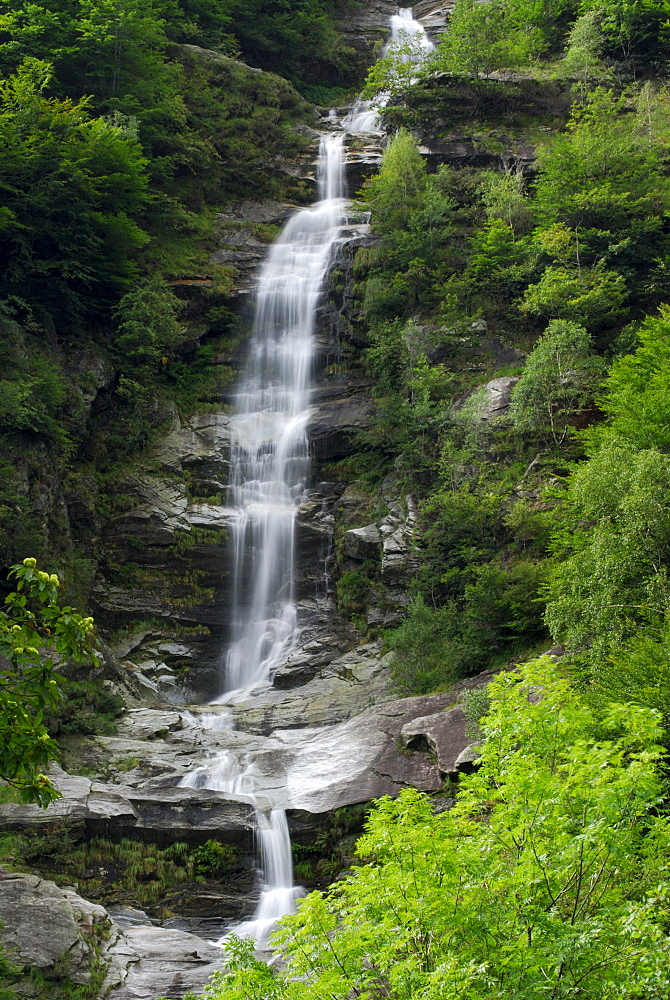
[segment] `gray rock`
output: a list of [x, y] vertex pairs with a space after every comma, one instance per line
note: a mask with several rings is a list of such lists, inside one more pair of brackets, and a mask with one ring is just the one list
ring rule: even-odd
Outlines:
[[444, 777], [455, 775], [458, 769], [456, 763], [468, 744], [465, 715], [459, 706], [444, 712], [414, 719], [401, 729], [401, 742], [408, 750], [426, 750], [435, 756], [441, 773]]
[[358, 561], [362, 561], [369, 558], [374, 559], [379, 557], [381, 551], [382, 539], [379, 529], [375, 523], [363, 527], [351, 529], [345, 532], [343, 541], [345, 553], [351, 558]]
[[129, 926], [123, 934], [128, 947], [134, 951], [136, 960], [130, 967], [125, 981], [108, 994], [109, 1000], [154, 1000], [158, 997], [180, 998], [190, 991], [200, 992], [214, 972], [222, 970], [225, 966], [222, 950], [198, 937], [180, 930], [151, 926]]
[[481, 405], [478, 414], [479, 420], [486, 421], [497, 419], [506, 415], [509, 410], [511, 402], [512, 390], [519, 380], [519, 377], [501, 377], [492, 380], [485, 385]]
[[[169, 843], [179, 840], [201, 842], [214, 835], [219, 839], [247, 847], [255, 827], [253, 806], [243, 797], [205, 790], [175, 787], [145, 788], [108, 784], [70, 776], [56, 767], [51, 771], [54, 783], [63, 796], [45, 810], [35, 805], [0, 804], [0, 830], [44, 829], [58, 824], [83, 825], [88, 835], [119, 836], [136, 835], [155, 842]], [[146, 753], [151, 753], [151, 744], [139, 744]]]
[[416, 536], [418, 520], [418, 503], [415, 496], [409, 494], [405, 499], [404, 506], [396, 499], [391, 502], [391, 513], [384, 518], [380, 527], [380, 531], [383, 538], [381, 573], [385, 584], [402, 584], [402, 590], [406, 590], [409, 579], [418, 568], [419, 562], [416, 550]]
[[473, 745], [467, 745], [455, 760], [455, 770], [459, 773], [469, 774], [474, 770], [481, 756], [479, 750]]
[[23, 968], [35, 967], [55, 975], [64, 975], [76, 984], [85, 985], [90, 983], [93, 974], [102, 968], [107, 972], [101, 996], [113, 985], [122, 981], [129, 954], [121, 935], [104, 908], [85, 900], [72, 890], [58, 888], [54, 883], [34, 875], [12, 873], [0, 868], [0, 940], [9, 949], [12, 959]]
[[161, 465], [171, 471], [181, 471], [188, 469], [198, 483], [204, 480], [214, 481], [225, 486], [228, 480], [230, 442], [229, 419], [224, 412], [194, 414], [184, 423], [175, 411], [173, 416], [172, 429], [152, 450], [151, 457]]
[[370, 429], [372, 421], [373, 405], [371, 398], [361, 394], [324, 402], [315, 407], [308, 421], [306, 429], [311, 449], [318, 459], [323, 461], [346, 456], [354, 450], [353, 436], [357, 431]]

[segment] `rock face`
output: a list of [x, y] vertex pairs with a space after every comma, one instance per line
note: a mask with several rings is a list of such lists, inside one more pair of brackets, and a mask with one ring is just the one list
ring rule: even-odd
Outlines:
[[410, 750], [424, 751], [432, 754], [437, 761], [440, 772], [446, 776], [454, 776], [458, 771], [458, 761], [468, 744], [465, 715], [459, 706], [446, 711], [416, 718], [403, 726], [400, 732], [400, 739], [403, 746]]
[[499, 377], [488, 382], [484, 387], [482, 400], [478, 415], [479, 419], [483, 421], [490, 421], [498, 419], [506, 415], [510, 409], [513, 388], [519, 381], [519, 377]]
[[124, 934], [125, 946], [132, 951], [135, 960], [130, 963], [124, 980], [108, 994], [109, 1000], [155, 1000], [162, 995], [175, 1000], [192, 991], [200, 991], [215, 972], [225, 968], [222, 950], [198, 937], [180, 930], [149, 926], [128, 927]]
[[56, 977], [65, 977], [75, 984], [88, 987], [94, 979], [99, 985], [98, 995], [116, 1000], [154, 1000], [159, 995], [178, 999], [191, 990], [201, 990], [214, 972], [224, 968], [223, 951], [198, 937], [180, 930], [151, 926], [143, 913], [138, 918], [147, 924], [127, 927], [122, 931], [103, 907], [90, 903], [71, 890], [58, 888], [54, 883], [36, 876], [10, 873], [0, 868], [0, 940], [9, 951], [14, 962], [26, 969], [34, 968]]
[[348, 10], [338, 24], [338, 29], [343, 36], [347, 45], [357, 50], [361, 55], [363, 65], [368, 65], [372, 63], [388, 38], [390, 17], [398, 12], [398, 4], [390, 0], [369, 0], [364, 4]]
[[37, 805], [0, 804], [0, 828], [7, 830], [46, 829], [55, 826], [83, 827], [88, 836], [133, 836], [156, 843], [172, 843], [180, 840], [203, 841], [213, 836], [250, 849], [255, 826], [253, 808], [248, 801], [235, 795], [189, 788], [167, 787], [160, 790], [108, 784], [70, 775], [54, 766], [51, 777], [62, 796], [51, 805], [46, 813]]
[[107, 990], [123, 980], [127, 964], [133, 954], [104, 908], [87, 901], [71, 890], [58, 888], [54, 883], [32, 875], [14, 874], [0, 868], [0, 939], [17, 965], [53, 973], [58, 970], [75, 984], [88, 986], [96, 973], [105, 976], [100, 995], [105, 995]]

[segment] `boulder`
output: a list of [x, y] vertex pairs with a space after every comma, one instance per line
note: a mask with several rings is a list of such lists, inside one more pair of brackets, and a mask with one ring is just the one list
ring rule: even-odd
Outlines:
[[455, 760], [455, 768], [458, 773], [470, 774], [476, 767], [481, 755], [476, 745], [467, 745]]
[[505, 416], [509, 410], [511, 403], [512, 390], [519, 381], [519, 377], [499, 377], [488, 382], [484, 387], [483, 396], [478, 414], [479, 419], [483, 421], [490, 421]]
[[124, 937], [128, 947], [135, 953], [135, 960], [128, 970], [127, 979], [108, 994], [108, 1000], [154, 1000], [158, 997], [166, 997], [175, 1000], [190, 992], [200, 992], [214, 973], [225, 969], [223, 950], [199, 937], [180, 930], [147, 925], [130, 926], [125, 930]]
[[104, 908], [84, 899], [72, 890], [59, 888], [52, 882], [33, 875], [12, 873], [0, 868], [0, 939], [15, 963], [25, 969], [35, 968], [56, 977], [65, 977], [77, 985], [89, 985], [94, 974], [105, 971], [105, 979], [101, 992], [103, 996], [111, 986], [123, 981], [128, 960], [134, 956]]
[[416, 718], [401, 728], [401, 744], [409, 750], [427, 751], [433, 755], [437, 761], [441, 774], [445, 777], [454, 777], [458, 769], [456, 764], [468, 743], [466, 728], [466, 719], [462, 709], [458, 706], [446, 711]]
[[158, 996], [180, 998], [190, 991], [200, 992], [214, 973], [225, 968], [222, 950], [199, 937], [182, 930], [152, 926], [143, 911], [121, 912], [120, 918], [124, 931], [118, 926], [103, 907], [89, 902], [72, 890], [59, 888], [54, 883], [37, 876], [11, 873], [0, 868], [0, 939], [14, 961], [27, 972], [32, 968], [40, 970], [56, 983], [63, 980], [86, 987], [94, 979], [104, 978], [96, 995], [114, 1000], [154, 1000]]
[[381, 553], [382, 537], [376, 524], [371, 524], [363, 527], [351, 529], [345, 532], [343, 540], [344, 550], [347, 556], [357, 561], [363, 561], [367, 559], [378, 559]]

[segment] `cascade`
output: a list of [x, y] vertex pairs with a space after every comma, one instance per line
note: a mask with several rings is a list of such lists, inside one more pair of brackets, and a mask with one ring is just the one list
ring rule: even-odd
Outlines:
[[[370, 103], [359, 101], [341, 123], [344, 130], [321, 136], [317, 163], [318, 203], [293, 215], [272, 247], [260, 273], [254, 322], [243, 375], [237, 387], [230, 420], [231, 452], [229, 503], [234, 515], [231, 533], [233, 564], [231, 595], [231, 643], [225, 659], [222, 694], [212, 703], [224, 706], [248, 696], [250, 692], [270, 684], [275, 670], [286, 658], [295, 644], [298, 623], [295, 596], [295, 513], [305, 493], [309, 469], [306, 427], [310, 411], [310, 387], [314, 350], [314, 324], [325, 278], [346, 220], [344, 142], [347, 132], [382, 132]], [[286, 813], [258, 795], [253, 755], [224, 751], [195, 769], [181, 780], [181, 786], [210, 789], [244, 796], [254, 805], [264, 884], [254, 917], [233, 928], [236, 933], [253, 938], [260, 949], [266, 947], [275, 922], [293, 909], [302, 889], [294, 886], [291, 847]], [[391, 18], [391, 44], [406, 35], [416, 38], [422, 51], [429, 52], [433, 48], [422, 26], [412, 18], [411, 9], [402, 9]], [[233, 715], [224, 709], [191, 717], [191, 721], [206, 729], [233, 728]], [[334, 111], [329, 120], [338, 122]]]
[[295, 634], [296, 612], [294, 597], [294, 522], [296, 507], [304, 493], [309, 467], [306, 433], [309, 405], [315, 314], [332, 251], [344, 221], [345, 195], [343, 148], [342, 133], [322, 136], [316, 172], [320, 199], [314, 206], [295, 213], [271, 248], [260, 275], [255, 318], [244, 375], [234, 399], [230, 423], [231, 443], [230, 504], [235, 513], [232, 529], [233, 577], [231, 600], [232, 641], [226, 659], [224, 693], [217, 701], [227, 701], [232, 693], [269, 682], [273, 671], [287, 655]]
[[[318, 203], [295, 214], [271, 248], [260, 275], [255, 318], [243, 377], [238, 387], [230, 422], [231, 444], [230, 504], [235, 514], [232, 530], [233, 574], [231, 609], [232, 642], [225, 663], [224, 692], [215, 702], [226, 703], [271, 680], [272, 674], [291, 649], [297, 628], [294, 589], [294, 523], [296, 508], [304, 494], [309, 468], [306, 428], [309, 411], [314, 323], [324, 280], [345, 220], [344, 132], [322, 135], [317, 163]], [[290, 838], [285, 811], [262, 805], [255, 793], [253, 761], [226, 751], [182, 778], [181, 785], [244, 795], [254, 804], [264, 883], [255, 916], [234, 929], [264, 947], [276, 920], [291, 911], [302, 890], [294, 886]], [[233, 726], [230, 715], [212, 712], [198, 716], [197, 725], [213, 729]]]
[[[382, 59], [394, 45], [406, 40], [414, 44], [418, 51], [417, 57], [419, 61], [435, 49], [424, 28], [413, 16], [411, 8], [400, 8], [397, 15], [393, 15], [390, 20], [390, 38], [382, 53]], [[373, 101], [357, 99], [351, 111], [343, 120], [343, 124], [348, 131], [378, 134], [383, 135], [383, 130], [379, 121], [379, 108], [386, 104], [390, 95], [382, 93]], [[409, 61], [410, 57], [405, 55], [404, 61]]]

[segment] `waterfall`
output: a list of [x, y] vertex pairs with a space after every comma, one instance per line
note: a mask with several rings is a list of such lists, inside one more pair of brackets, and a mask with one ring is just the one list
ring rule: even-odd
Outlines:
[[[309, 469], [306, 423], [310, 412], [310, 382], [314, 349], [313, 337], [316, 313], [334, 247], [345, 221], [344, 132], [321, 137], [317, 163], [318, 203], [295, 214], [271, 248], [260, 275], [254, 323], [244, 373], [235, 396], [231, 427], [230, 503], [235, 512], [232, 534], [233, 574], [231, 609], [232, 641], [225, 664], [225, 690], [217, 702], [270, 681], [273, 672], [293, 646], [296, 627], [294, 584], [294, 524], [296, 509], [305, 491]], [[184, 777], [180, 785], [243, 795], [254, 804], [264, 883], [255, 916], [233, 930], [254, 939], [260, 948], [266, 947], [273, 926], [280, 917], [293, 911], [301, 889], [294, 886], [291, 846], [285, 811], [263, 806], [255, 793], [253, 761], [225, 751]], [[188, 720], [204, 728], [218, 729], [233, 724], [230, 714], [204, 713]]]
[[[229, 502], [234, 514], [231, 536], [233, 563], [230, 612], [232, 641], [225, 662], [224, 691], [214, 703], [228, 703], [269, 682], [294, 645], [297, 625], [295, 590], [295, 513], [306, 489], [309, 467], [306, 427], [309, 414], [315, 319], [329, 265], [345, 223], [344, 131], [321, 136], [317, 165], [319, 202], [293, 215], [272, 247], [260, 273], [254, 322], [244, 372], [232, 402]], [[183, 777], [180, 785], [242, 795], [254, 805], [263, 876], [261, 896], [254, 916], [231, 930], [254, 939], [260, 948], [267, 947], [273, 926], [280, 917], [293, 911], [301, 889], [293, 884], [292, 854], [286, 813], [258, 797], [253, 755], [224, 751]], [[418, 37], [426, 53], [433, 48], [420, 24], [412, 19], [411, 10], [405, 9], [391, 19], [391, 41], [399, 41], [402, 32]], [[360, 101], [341, 124], [349, 131], [377, 129], [376, 112]], [[225, 711], [190, 715], [190, 723], [211, 729], [232, 728], [232, 715]], [[225, 946], [225, 935], [218, 943]]]
[[[397, 15], [393, 15], [390, 20], [390, 38], [382, 53], [382, 59], [397, 44], [407, 40], [416, 46], [418, 51], [415, 61], [421, 61], [435, 49], [424, 28], [413, 16], [411, 8], [400, 8]], [[383, 131], [379, 119], [379, 109], [385, 106], [390, 96], [388, 93], [380, 93], [373, 102], [358, 98], [351, 111], [343, 120], [343, 124], [349, 131], [378, 134], [382, 135]], [[408, 55], [403, 57], [403, 61], [408, 61], [412, 58]]]
[[413, 18], [412, 8], [400, 8], [397, 15], [393, 15], [390, 20], [391, 35], [390, 44], [403, 40], [403, 35], [409, 37], [410, 41], [415, 42], [425, 54], [432, 52], [435, 47], [429, 39], [423, 26]]
[[294, 523], [296, 508], [303, 496], [309, 470], [306, 425], [308, 419], [315, 315], [334, 245], [344, 223], [345, 193], [342, 133], [322, 136], [317, 166], [319, 202], [295, 214], [271, 248], [260, 275], [255, 316], [244, 376], [234, 397], [230, 423], [231, 443], [230, 503], [235, 513], [232, 530], [233, 578], [231, 597], [232, 644], [227, 654], [223, 700], [231, 692], [267, 683], [292, 646], [296, 625], [294, 585]]

